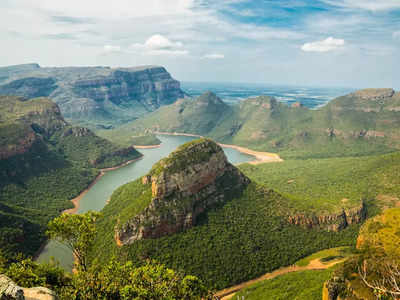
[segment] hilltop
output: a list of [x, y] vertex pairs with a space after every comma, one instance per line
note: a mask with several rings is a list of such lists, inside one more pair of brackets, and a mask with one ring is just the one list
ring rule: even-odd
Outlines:
[[250, 279], [281, 266], [290, 264], [307, 255], [330, 246], [350, 245], [354, 243], [359, 220], [348, 226], [330, 227], [335, 222], [342, 222], [337, 219], [309, 228], [292, 224], [287, 213], [291, 211], [290, 200], [276, 192], [248, 179], [240, 170], [228, 163], [222, 149], [213, 141], [206, 139], [200, 139], [183, 145], [164, 159], [155, 164], [149, 173], [144, 177], [120, 187], [113, 194], [108, 205], [102, 211], [104, 217], [98, 221], [99, 234], [96, 239], [95, 248], [104, 250], [92, 252], [92, 257], [104, 261], [113, 256], [129, 259], [140, 265], [143, 261], [150, 258], [203, 279], [210, 287], [221, 288]]
[[[343, 156], [354, 156], [386, 153], [397, 150], [400, 146], [400, 140], [396, 130], [400, 123], [400, 94], [391, 89], [369, 89], [356, 92], [333, 100], [323, 107], [317, 110], [311, 110], [300, 105], [289, 106], [279, 102], [274, 97], [262, 96], [248, 99], [235, 106], [225, 104], [213, 94], [209, 92], [193, 100], [189, 99], [179, 101], [172, 105], [166, 106], [138, 120], [132, 122], [114, 131], [115, 136], [125, 136], [126, 142], [129, 135], [156, 132], [177, 132], [203, 135], [214, 139], [221, 143], [238, 145], [262, 151], [277, 152], [284, 158], [319, 158]], [[110, 138], [113, 133], [109, 132], [105, 135]]]
[[146, 66], [131, 68], [85, 67], [64, 67], [60, 68], [48, 67], [43, 68], [36, 64], [27, 64], [0, 68], [0, 95], [15, 95], [27, 98], [46, 97], [50, 98], [58, 104], [64, 117], [76, 123], [89, 125], [93, 127], [106, 128], [132, 120], [163, 105], [172, 103], [185, 95], [180, 88], [180, 83], [171, 77], [164, 67], [158, 66]]
[[98, 168], [111, 167], [141, 156], [133, 147], [123, 148], [116, 146], [110, 142], [99, 137], [86, 128], [72, 126], [65, 121], [57, 105], [49, 99], [41, 98], [26, 100], [18, 97], [6, 96], [0, 96], [0, 213], [1, 217], [0, 228], [0, 248], [8, 257], [20, 252], [27, 254], [33, 254], [39, 247], [45, 238], [44, 233], [48, 221], [56, 216], [63, 210], [72, 206], [70, 200], [76, 196], [89, 185], [98, 173]]

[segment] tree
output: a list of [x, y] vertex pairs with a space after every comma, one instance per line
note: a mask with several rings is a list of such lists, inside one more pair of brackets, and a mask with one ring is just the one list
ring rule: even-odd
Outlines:
[[364, 284], [375, 291], [379, 296], [384, 295], [389, 295], [395, 299], [400, 299], [400, 209], [396, 208], [387, 210], [382, 214], [366, 222], [361, 229], [358, 241], [358, 245], [362, 253], [358, 267], [358, 272]]
[[208, 299], [211, 295], [208, 290], [196, 276], [184, 276], [175, 271], [153, 261], [148, 261], [141, 267], [135, 267], [130, 260], [122, 265], [114, 258], [104, 265], [97, 264], [91, 265], [87, 272], [78, 272], [74, 274], [72, 286], [64, 290], [63, 299], [76, 300], [109, 299], [115, 299], [128, 300], [132, 299], [139, 300], [162, 299], [166, 300], [185, 299]]
[[101, 215], [101, 213], [90, 211], [84, 214], [78, 214], [74, 215], [68, 214], [63, 214], [49, 222], [48, 226], [47, 235], [52, 239], [57, 240], [64, 244], [71, 249], [75, 258], [75, 266], [78, 271], [80, 270], [87, 271], [88, 267], [88, 255], [93, 246], [94, 239], [96, 234], [96, 222]]
[[[49, 223], [47, 233], [49, 237], [65, 244], [72, 250], [76, 259], [75, 263], [76, 271], [72, 276], [71, 282], [59, 289], [61, 299], [70, 300], [86, 300], [101, 299], [108, 300], [119, 299], [123, 300], [134, 299], [139, 300], [162, 299], [168, 300], [181, 299], [203, 299], [210, 296], [209, 291], [196, 276], [186, 276], [153, 261], [147, 261], [142, 267], [137, 267], [130, 261], [122, 264], [114, 258], [107, 263], [89, 262], [88, 255], [93, 247], [94, 239], [96, 235], [96, 222], [101, 215], [95, 212], [89, 212], [82, 215], [63, 214]], [[29, 269], [26, 277], [24, 272], [20, 272], [23, 278], [34, 279], [37, 273]]]
[[396, 260], [387, 258], [375, 258], [371, 259], [363, 259], [361, 266], [358, 267], [358, 271], [361, 278], [365, 285], [374, 290], [377, 294], [381, 296], [386, 295], [390, 295], [395, 299], [399, 299], [400, 295], [400, 265]]

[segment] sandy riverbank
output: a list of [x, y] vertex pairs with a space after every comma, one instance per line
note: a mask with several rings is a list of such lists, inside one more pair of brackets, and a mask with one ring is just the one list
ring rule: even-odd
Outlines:
[[161, 147], [161, 144], [157, 144], [159, 145], [150, 145], [146, 146], [138, 145], [134, 145], [132, 146], [136, 149], [152, 149]]
[[[255, 151], [247, 148], [235, 145], [223, 144], [219, 143], [220, 147], [230, 148], [234, 149], [242, 153], [250, 155], [255, 157], [257, 159], [256, 160], [248, 162], [249, 163], [254, 165], [258, 164], [274, 162], [281, 162], [283, 161], [278, 154], [274, 153], [264, 152]], [[165, 132], [154, 132], [154, 134], [166, 135], [183, 136], [196, 137], [203, 138], [203, 136], [199, 135], [183, 133], [179, 133], [175, 132], [171, 133]]]
[[85, 190], [81, 192], [78, 196], [71, 200], [74, 206], [74, 208], [68, 209], [63, 211], [63, 213], [72, 214], [78, 213], [77, 212], [79, 208], [80, 202], [80, 201], [86, 194], [99, 180], [106, 172], [115, 170], [123, 167], [129, 164], [139, 160], [143, 158], [143, 156], [140, 157], [136, 159], [132, 160], [131, 160], [117, 166], [109, 168], [101, 169], [100, 172], [95, 179]]
[[260, 152], [256, 151], [246, 148], [234, 145], [220, 144], [218, 144], [222, 147], [231, 148], [243, 153], [256, 157], [256, 160], [248, 162], [248, 163], [253, 164], [257, 164], [273, 162], [280, 162], [284, 161], [279, 157], [279, 155], [275, 153], [264, 152]]

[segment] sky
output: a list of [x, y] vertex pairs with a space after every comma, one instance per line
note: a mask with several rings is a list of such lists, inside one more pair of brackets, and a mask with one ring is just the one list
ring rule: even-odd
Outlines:
[[35, 62], [43, 66], [86, 66], [105, 65], [113, 67], [126, 67], [144, 65], [163, 65], [175, 79], [183, 81], [237, 82], [316, 86], [371, 87], [387, 87], [400, 88], [400, 0], [260, 0], [256, 1], [240, 0], [213, 1], [208, 0], [0, 0], [0, 66]]

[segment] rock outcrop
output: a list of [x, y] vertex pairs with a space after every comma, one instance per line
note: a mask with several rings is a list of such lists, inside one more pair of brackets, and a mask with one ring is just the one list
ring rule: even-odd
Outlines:
[[364, 203], [360, 205], [352, 208], [341, 209], [343, 210], [337, 213], [319, 215], [315, 214], [309, 215], [301, 214], [297, 214], [292, 216], [288, 216], [288, 221], [292, 224], [312, 229], [313, 228], [319, 228], [324, 229], [330, 231], [339, 231], [346, 228], [348, 225], [361, 223], [365, 220], [367, 215], [367, 211], [366, 207]]
[[15, 284], [11, 279], [6, 276], [2, 275], [0, 275], [0, 300], [24, 300], [25, 298], [23, 289]]
[[381, 100], [387, 98], [391, 98], [395, 93], [394, 89], [388, 88], [382, 88], [378, 89], [365, 89], [354, 92], [353, 95], [362, 99], [367, 100], [375, 100], [373, 101]]
[[3, 79], [0, 88], [0, 95], [18, 95], [26, 98], [41, 97], [49, 97], [59, 105], [64, 116], [73, 119], [95, 119], [97, 123], [102, 120], [114, 121], [114, 117], [120, 120], [132, 120], [145, 112], [154, 110], [165, 104], [169, 104], [185, 96], [178, 81], [172, 78], [165, 68], [157, 66], [147, 66], [134, 68], [82, 67], [70, 68], [41, 68], [35, 65], [28, 65], [24, 67], [18, 66], [0, 68], [0, 75], [3, 74]]
[[58, 298], [55, 292], [43, 287], [25, 288], [20, 287], [14, 283], [11, 279], [4, 275], [0, 275], [0, 300], [57, 300]]
[[155, 238], [179, 232], [196, 225], [199, 215], [209, 209], [223, 204], [235, 196], [239, 195], [251, 181], [235, 167], [229, 163], [221, 147], [211, 140], [205, 139], [200, 139], [183, 145], [164, 159], [155, 164], [150, 172], [142, 178], [142, 184], [147, 186], [152, 191], [150, 204], [140, 213], [126, 223], [116, 227], [116, 240], [119, 245], [131, 244], [138, 239]]

